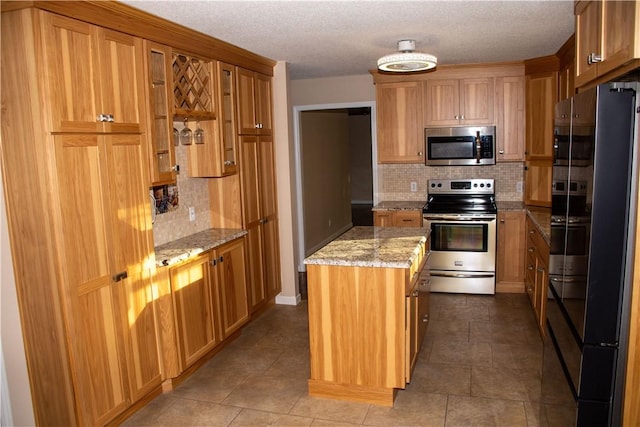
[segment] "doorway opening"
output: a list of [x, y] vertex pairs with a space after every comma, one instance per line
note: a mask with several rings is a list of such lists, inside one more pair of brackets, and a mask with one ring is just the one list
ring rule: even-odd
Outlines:
[[307, 271], [302, 261], [308, 256], [340, 235], [354, 225], [373, 225], [372, 209], [377, 188], [376, 177], [375, 124], [375, 106], [373, 102], [363, 103], [294, 107], [294, 116], [297, 201], [299, 272]]

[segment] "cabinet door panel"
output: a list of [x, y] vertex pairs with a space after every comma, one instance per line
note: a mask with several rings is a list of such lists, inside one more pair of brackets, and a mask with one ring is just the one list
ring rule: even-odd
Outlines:
[[432, 126], [455, 125], [459, 124], [460, 108], [460, 94], [459, 81], [455, 79], [429, 80], [426, 83], [426, 96], [425, 125]]
[[244, 221], [246, 227], [259, 221], [262, 215], [261, 208], [259, 174], [259, 149], [256, 136], [241, 136], [241, 158], [242, 160], [241, 169], [242, 189], [244, 201], [243, 205]]
[[247, 283], [250, 300], [250, 307], [252, 312], [259, 308], [266, 299], [267, 294], [266, 292], [264, 274], [262, 252], [263, 245], [262, 226], [256, 223], [252, 226], [247, 226], [247, 255], [248, 271]]
[[594, 79], [597, 75], [597, 63], [589, 64], [588, 58], [591, 53], [600, 54], [601, 26], [601, 3], [599, 0], [581, 4], [582, 10], [576, 10], [576, 56], [575, 60], [576, 66], [576, 85], [579, 86], [584, 82]]
[[112, 131], [142, 132], [145, 114], [144, 91], [143, 52], [141, 39], [105, 29], [98, 29], [100, 68], [101, 72], [100, 83], [102, 99], [101, 113], [113, 115], [115, 121], [109, 125]]
[[476, 79], [464, 79], [460, 81], [460, 105], [461, 123], [466, 125], [483, 124], [493, 124], [493, 109], [494, 83], [492, 78], [478, 78]]
[[223, 333], [223, 337], [227, 337], [248, 321], [249, 316], [245, 267], [245, 253], [243, 240], [239, 240], [225, 247], [217, 252], [220, 262], [218, 265], [219, 270], [220, 302]]
[[274, 149], [272, 136], [261, 136], [259, 139], [259, 165], [260, 181], [261, 215], [264, 217], [275, 215], [277, 211], [277, 201], [275, 177], [274, 162]]
[[278, 231], [277, 218], [273, 216], [265, 218], [263, 226], [263, 245], [265, 277], [267, 296], [271, 298], [277, 295], [281, 290], [280, 278], [279, 274], [280, 270], [279, 260]]
[[127, 404], [127, 392], [125, 387], [124, 352], [116, 285], [112, 281], [114, 263], [111, 255], [115, 252], [110, 240], [112, 230], [109, 215], [111, 210], [108, 197], [101, 189], [108, 187], [107, 156], [104, 138], [96, 135], [57, 135], [55, 139], [55, 148], [62, 237], [61, 255], [65, 266], [65, 281], [66, 291], [70, 297], [69, 320], [72, 334], [76, 339], [71, 340], [78, 391], [84, 398], [76, 402], [84, 423], [93, 424], [105, 422]]
[[535, 161], [529, 161], [525, 162], [525, 204], [529, 205], [551, 207], [551, 188], [552, 166], [550, 161], [540, 160]]
[[527, 115], [526, 126], [527, 131], [526, 138], [526, 156], [528, 160], [537, 159], [551, 159], [553, 146], [553, 130], [554, 108], [557, 97], [557, 72], [552, 72], [526, 77], [526, 96], [527, 102], [526, 117]]
[[257, 73], [256, 72], [255, 83], [256, 87], [255, 88], [256, 98], [255, 102], [256, 116], [256, 120], [259, 125], [258, 134], [263, 135], [270, 135], [272, 132], [272, 110], [271, 105], [272, 101], [271, 96], [271, 77]]
[[113, 135], [108, 138], [111, 153], [110, 176], [112, 184], [109, 188], [117, 216], [114, 215], [114, 236], [117, 247], [116, 272], [126, 271], [129, 276], [117, 285], [125, 291], [123, 312], [127, 313], [124, 326], [128, 340], [129, 376], [132, 399], [136, 400], [161, 382], [154, 308], [150, 277], [152, 273], [150, 266], [154, 263], [151, 235], [150, 211], [147, 189], [147, 164], [141, 135]]
[[524, 211], [516, 211], [512, 212], [502, 212], [498, 214], [498, 238], [496, 266], [497, 268], [497, 282], [520, 283], [524, 282], [525, 260], [525, 215]]
[[415, 82], [379, 84], [376, 90], [377, 107], [378, 151], [378, 163], [424, 163], [423, 148], [424, 142], [422, 120], [422, 96], [420, 83]]
[[96, 28], [89, 24], [47, 13], [41, 13], [43, 25], [43, 43], [47, 64], [48, 87], [52, 118], [50, 131], [63, 132], [72, 132], [76, 131], [93, 132], [99, 131], [102, 127], [96, 120], [100, 107], [100, 97], [98, 85], [99, 72], [94, 35]]
[[255, 98], [254, 75], [251, 71], [238, 67], [236, 75], [237, 83], [238, 105], [237, 103], [238, 111], [237, 120], [238, 130], [238, 134], [257, 134], [256, 123]]
[[603, 62], [598, 64], [598, 74], [601, 75], [623, 64], [633, 57], [634, 39], [640, 39], [640, 36], [634, 33], [636, 26], [636, 19], [638, 15], [636, 12], [637, 2], [631, 1], [605, 1], [602, 5], [602, 52]]
[[497, 161], [524, 161], [525, 136], [525, 119], [524, 114], [525, 108], [524, 104], [525, 100], [524, 77], [501, 77], [495, 79], [496, 107], [496, 134], [498, 151], [496, 157]]
[[200, 358], [214, 346], [217, 338], [214, 328], [214, 315], [211, 303], [212, 299], [209, 266], [209, 254], [203, 255], [188, 263], [171, 269], [171, 284], [174, 297], [181, 357], [182, 357], [183, 369], [189, 366]]

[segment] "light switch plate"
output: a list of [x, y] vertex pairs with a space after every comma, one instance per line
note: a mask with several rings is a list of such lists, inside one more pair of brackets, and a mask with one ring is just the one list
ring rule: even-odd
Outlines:
[[518, 181], [516, 184], [516, 192], [518, 193], [522, 193], [523, 191], [523, 183], [522, 181]]
[[417, 190], [417, 182], [411, 182], [410, 184], [410, 188], [411, 192], [416, 192]]
[[195, 221], [195, 208], [193, 207], [189, 207], [188, 209], [189, 215], [189, 219], [191, 222]]

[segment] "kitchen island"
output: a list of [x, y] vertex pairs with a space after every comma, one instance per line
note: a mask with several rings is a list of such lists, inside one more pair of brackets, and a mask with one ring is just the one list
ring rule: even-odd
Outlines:
[[429, 281], [423, 268], [428, 257], [428, 230], [420, 228], [382, 227], [354, 227], [306, 259], [308, 288], [311, 377], [308, 383], [310, 396], [315, 396], [392, 406], [398, 389], [404, 389], [410, 378], [428, 321]]

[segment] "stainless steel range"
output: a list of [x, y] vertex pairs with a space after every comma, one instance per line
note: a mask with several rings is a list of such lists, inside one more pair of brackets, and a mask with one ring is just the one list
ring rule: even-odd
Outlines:
[[428, 180], [428, 199], [423, 209], [424, 225], [431, 230], [431, 254], [427, 265], [430, 271], [431, 291], [440, 292], [479, 294], [495, 294], [496, 230], [497, 208], [495, 202], [494, 179], [489, 179]]

